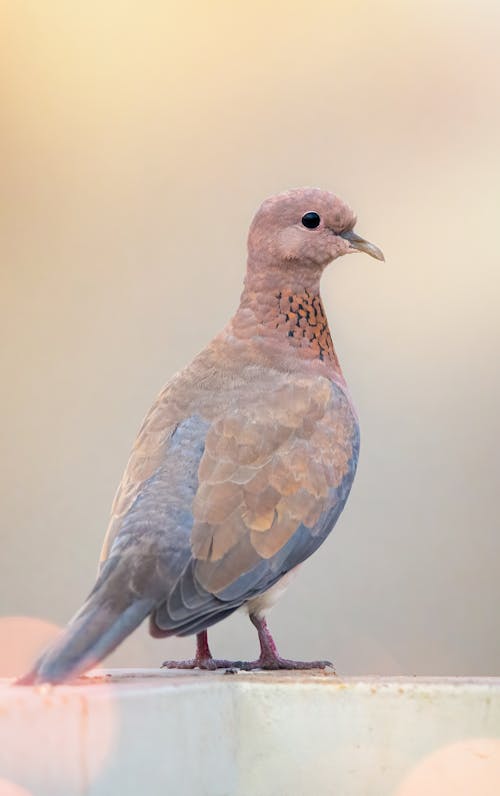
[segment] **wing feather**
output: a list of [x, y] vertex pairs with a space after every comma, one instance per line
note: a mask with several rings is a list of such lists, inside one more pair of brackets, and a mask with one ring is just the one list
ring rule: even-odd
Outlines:
[[193, 627], [193, 612], [225, 615], [228, 605], [238, 605], [271, 587], [280, 577], [314, 552], [331, 530], [346, 501], [355, 472], [359, 445], [357, 423], [348, 399], [341, 389], [323, 380], [317, 380], [314, 390], [300, 381], [250, 401], [212, 424], [207, 434], [205, 449], [200, 462], [198, 490], [193, 504], [192, 557], [157, 617], [158, 623], [166, 627], [185, 618], [186, 627]]
[[284, 574], [313, 553], [328, 534], [343, 507], [354, 476], [358, 450], [358, 425], [344, 390], [323, 377], [301, 378], [274, 374], [268, 385], [256, 380], [227, 387], [226, 394], [220, 392], [216, 402], [208, 389], [201, 398], [175, 402], [177, 391], [167, 387], [151, 410], [141, 429], [113, 506], [113, 515], [102, 551], [103, 560], [133, 545], [138, 554], [147, 549], [156, 584], [163, 579], [166, 588], [153, 613], [152, 626], [154, 634], [184, 634], [208, 627], [240, 606], [245, 601], [269, 588]]

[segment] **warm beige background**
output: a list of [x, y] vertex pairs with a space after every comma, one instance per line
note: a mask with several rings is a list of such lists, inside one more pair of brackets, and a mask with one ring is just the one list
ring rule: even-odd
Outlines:
[[[2, 435], [0, 608], [3, 615], [29, 615], [63, 624], [90, 589], [110, 503], [137, 427], [159, 387], [221, 327], [237, 303], [244, 267], [246, 228], [257, 205], [268, 194], [305, 183], [335, 190], [358, 210], [358, 231], [385, 249], [385, 265], [360, 255], [338, 262], [325, 276], [323, 290], [341, 360], [361, 417], [363, 455], [350, 503], [332, 536], [273, 613], [272, 626], [284, 654], [333, 658], [341, 672], [498, 674], [500, 668], [499, 605], [499, 360], [500, 8], [497, 2], [266, 2], [1, 2], [1, 310]], [[191, 653], [191, 640], [151, 641], [143, 627], [113, 656], [113, 663], [157, 665], [163, 658]], [[212, 631], [216, 654], [248, 657], [256, 652], [254, 632], [243, 617], [234, 617]]]

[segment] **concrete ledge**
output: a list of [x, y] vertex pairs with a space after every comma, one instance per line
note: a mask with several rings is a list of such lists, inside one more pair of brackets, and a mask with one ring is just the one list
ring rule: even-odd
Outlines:
[[444, 796], [470, 793], [476, 796], [497, 796], [500, 792], [500, 679], [477, 679], [339, 678], [327, 673], [236, 673], [131, 671], [119, 670], [97, 673], [73, 686], [14, 688], [5, 680], [0, 687], [0, 794], [43, 796], [167, 796], [354, 796]]

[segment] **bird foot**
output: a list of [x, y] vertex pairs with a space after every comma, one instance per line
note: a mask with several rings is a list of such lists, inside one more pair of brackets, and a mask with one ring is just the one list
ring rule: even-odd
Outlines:
[[230, 668], [244, 671], [263, 670], [307, 670], [331, 668], [335, 674], [334, 666], [330, 661], [322, 660], [306, 662], [304, 661], [296, 661], [283, 658], [279, 656], [260, 656], [258, 659], [250, 662], [240, 661], [232, 662], [228, 664]]
[[170, 660], [165, 661], [161, 664], [161, 668], [189, 670], [198, 668], [204, 670], [214, 671], [221, 668], [232, 668], [234, 664], [230, 661], [217, 659], [210, 657], [197, 657], [193, 659], [181, 660], [180, 661]]
[[253, 661], [231, 661], [224, 659], [214, 659], [212, 655], [208, 644], [207, 631], [203, 631], [197, 635], [196, 653], [194, 658], [180, 661], [168, 660], [163, 663], [161, 668], [190, 670], [198, 668], [204, 670], [214, 671], [218, 669], [227, 669], [231, 674], [237, 671], [270, 670], [309, 670], [331, 668], [335, 674], [334, 666], [330, 661], [322, 660], [305, 662], [286, 659], [280, 656], [268, 628], [264, 617], [251, 615], [250, 619], [258, 630], [261, 649], [260, 657]]
[[334, 666], [330, 661], [322, 660], [306, 662], [286, 659], [279, 656], [263, 656], [253, 661], [233, 661], [221, 659], [215, 659], [211, 657], [197, 658], [177, 661], [173, 660], [169, 660], [165, 661], [161, 664], [161, 668], [186, 670], [197, 669], [213, 671], [219, 669], [223, 669], [247, 671], [260, 670], [307, 670], [331, 668], [335, 674]]

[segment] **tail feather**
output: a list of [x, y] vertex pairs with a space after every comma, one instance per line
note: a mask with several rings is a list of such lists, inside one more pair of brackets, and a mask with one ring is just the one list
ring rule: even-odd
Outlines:
[[84, 605], [53, 645], [46, 650], [27, 674], [16, 681], [20, 685], [32, 685], [42, 683], [63, 683], [78, 676], [94, 666], [117, 647], [146, 617], [154, 607], [155, 601], [150, 597], [140, 598], [130, 590], [121, 593], [119, 597], [112, 591], [113, 583], [103, 582], [101, 588], [95, 588]]

